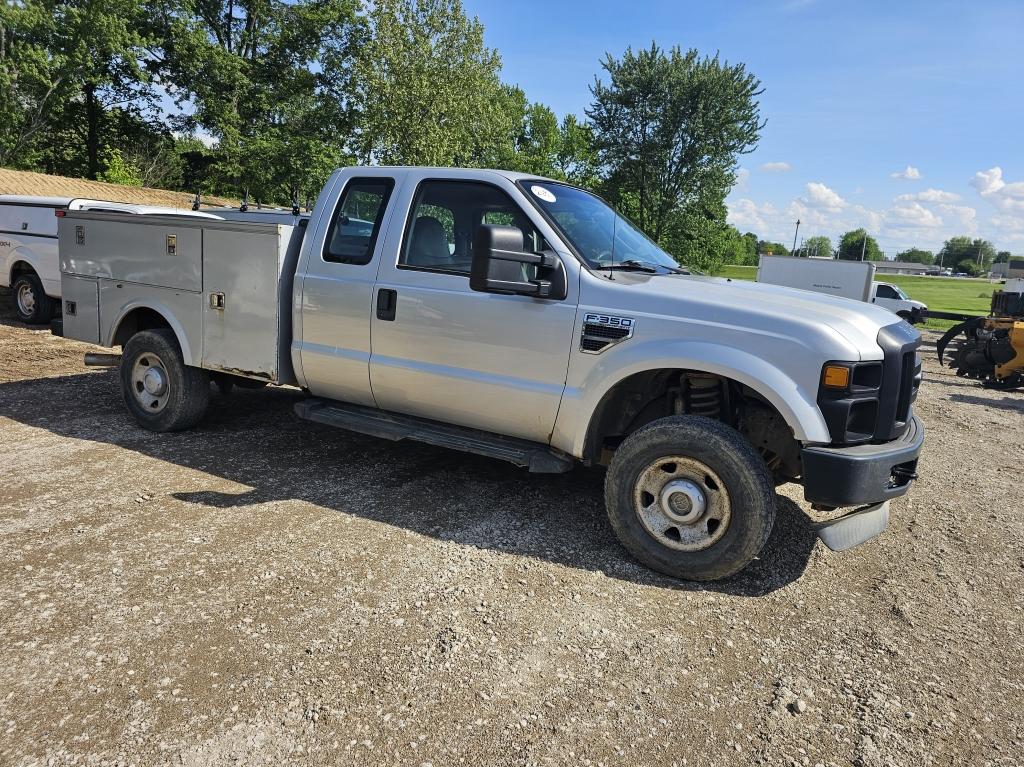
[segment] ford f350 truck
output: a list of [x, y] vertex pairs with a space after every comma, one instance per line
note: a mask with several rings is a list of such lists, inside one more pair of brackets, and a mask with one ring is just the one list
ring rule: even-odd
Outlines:
[[119, 366], [125, 407], [142, 427], [157, 431], [185, 430], [202, 420], [212, 384], [295, 385], [308, 395], [294, 409], [302, 419], [395, 440], [412, 439], [503, 459], [536, 472], [565, 472], [578, 463], [606, 466], [605, 501], [611, 524], [627, 550], [651, 568], [684, 579], [714, 579], [734, 574], [758, 555], [775, 522], [775, 485], [798, 481], [821, 518], [814, 524], [831, 549], [849, 548], [880, 533], [887, 524], [890, 500], [909, 491], [925, 432], [911, 408], [921, 381], [918, 332], [878, 307], [810, 292], [692, 275], [598, 197], [567, 184], [517, 173], [487, 170], [373, 167], [340, 169], [329, 178], [308, 220], [289, 225], [66, 211], [58, 225], [64, 308], [56, 333], [123, 351], [86, 360]]

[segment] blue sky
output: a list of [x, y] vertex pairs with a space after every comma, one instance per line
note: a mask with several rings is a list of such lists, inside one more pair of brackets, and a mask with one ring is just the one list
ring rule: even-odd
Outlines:
[[571, 112], [582, 115], [590, 100], [589, 89], [605, 51], [618, 55], [628, 46], [677, 45], [745, 64], [764, 84], [760, 110], [767, 123], [756, 151], [741, 158], [740, 180], [728, 199], [731, 221], [739, 228], [791, 245], [795, 219], [801, 218], [800, 236], [835, 235], [865, 225], [889, 257], [909, 245], [938, 249], [946, 238], [957, 233], [988, 237], [1000, 249], [1024, 252], [1024, 1], [958, 2], [799, 0], [766, 0], [762, 2], [585, 2], [574, 0], [464, 0], [468, 11], [482, 20], [487, 44], [501, 51], [504, 80], [521, 85], [530, 99], [548, 104], [560, 115]]

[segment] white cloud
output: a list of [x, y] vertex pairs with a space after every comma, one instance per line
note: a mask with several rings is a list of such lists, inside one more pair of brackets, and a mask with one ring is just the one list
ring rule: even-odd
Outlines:
[[891, 173], [890, 177], [898, 179], [911, 180], [916, 180], [922, 177], [918, 168], [908, 165], [904, 170]]
[[834, 239], [851, 230], [863, 227], [876, 239], [887, 256], [891, 257], [901, 250], [915, 246], [937, 251], [948, 238], [958, 235], [987, 238], [999, 249], [1024, 254], [1024, 183], [1007, 181], [998, 167], [977, 174], [971, 183], [989, 206], [979, 207], [966, 203], [960, 193], [935, 188], [895, 196], [888, 205], [883, 202], [868, 206], [846, 199], [824, 182], [807, 182], [804, 192], [786, 201], [775, 199], [770, 202], [753, 199], [748, 195], [728, 201], [730, 222], [742, 231], [753, 231], [763, 238], [788, 244], [792, 241], [795, 222], [800, 219], [800, 236], [824, 235]]
[[885, 215], [886, 225], [900, 229], [936, 229], [943, 226], [943, 220], [935, 213], [917, 202], [913, 202], [908, 205], [892, 207]]
[[989, 201], [1002, 211], [1015, 210], [1024, 210], [1024, 182], [1004, 182], [1002, 170], [998, 165], [986, 171], [978, 171], [970, 182], [983, 198]]
[[767, 162], [760, 166], [760, 170], [767, 172], [787, 172], [792, 170], [792, 166], [786, 162]]
[[823, 183], [817, 182], [811, 182], [806, 185], [808, 195], [807, 198], [802, 198], [806, 204], [814, 208], [820, 208], [830, 212], [837, 212], [847, 205], [846, 201], [838, 194]]
[[974, 233], [977, 225], [977, 211], [972, 207], [964, 205], [938, 204], [937, 207], [947, 222], [955, 221], [958, 228], [969, 233]]
[[906, 202], [915, 201], [933, 203], [949, 203], [957, 201], [961, 199], [960, 195], [954, 193], [932, 188], [930, 188], [918, 193], [908, 194], [903, 194], [896, 197], [894, 201], [901, 202]]
[[760, 233], [773, 231], [778, 212], [774, 206], [769, 202], [759, 205], [747, 198], [741, 198], [728, 204], [728, 222], [741, 231], [753, 231], [763, 237], [768, 235]]

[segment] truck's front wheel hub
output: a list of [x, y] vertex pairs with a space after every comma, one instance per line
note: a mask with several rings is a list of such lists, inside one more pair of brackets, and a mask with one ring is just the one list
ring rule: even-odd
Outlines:
[[710, 547], [723, 537], [728, 528], [731, 517], [731, 503], [725, 485], [715, 472], [702, 462], [684, 456], [671, 456], [656, 460], [640, 473], [636, 481], [634, 496], [636, 514], [646, 530], [663, 545], [682, 551], [698, 551]]

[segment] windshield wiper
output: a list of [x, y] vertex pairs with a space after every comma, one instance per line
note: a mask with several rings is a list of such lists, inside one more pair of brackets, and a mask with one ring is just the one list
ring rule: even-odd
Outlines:
[[628, 259], [623, 261], [611, 264], [601, 265], [596, 268], [601, 269], [621, 269], [629, 271], [636, 271], [654, 274], [659, 274], [664, 270], [670, 273], [687, 274], [691, 274], [688, 270], [678, 267], [673, 267], [666, 265], [640, 261], [635, 259]]
[[655, 274], [660, 271], [654, 265], [632, 260], [626, 260], [621, 262], [599, 265], [596, 268], [600, 270], [616, 270], [635, 271]]

